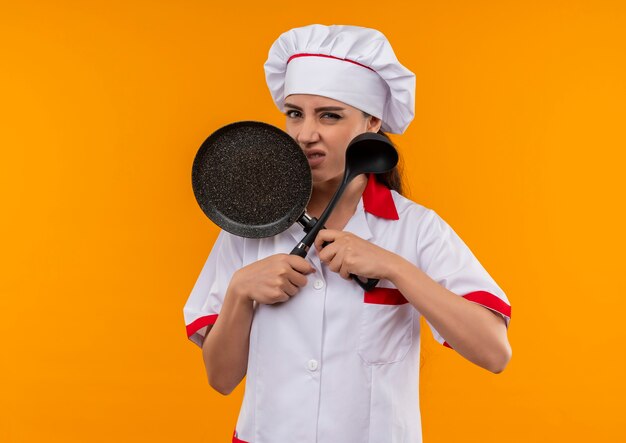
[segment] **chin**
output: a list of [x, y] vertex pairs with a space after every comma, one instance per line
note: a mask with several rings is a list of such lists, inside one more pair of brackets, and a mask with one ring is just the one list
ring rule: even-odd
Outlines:
[[322, 186], [331, 184], [334, 185], [338, 185], [341, 181], [343, 177], [343, 172], [338, 175], [333, 175], [326, 173], [317, 173], [314, 171], [312, 171], [312, 180], [313, 186]]

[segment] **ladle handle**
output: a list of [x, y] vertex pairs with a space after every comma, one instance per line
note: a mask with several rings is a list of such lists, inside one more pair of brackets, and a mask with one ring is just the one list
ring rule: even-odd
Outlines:
[[354, 274], [350, 274], [350, 277], [363, 289], [367, 292], [371, 291], [378, 284], [379, 280], [380, 279], [368, 279], [367, 282], [363, 282], [358, 276]]
[[309, 249], [309, 247], [308, 246], [301, 242], [290, 252], [290, 255], [295, 255], [299, 256], [305, 259]]

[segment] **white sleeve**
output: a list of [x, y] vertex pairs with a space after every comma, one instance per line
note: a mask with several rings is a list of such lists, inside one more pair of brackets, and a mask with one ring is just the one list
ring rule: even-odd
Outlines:
[[186, 327], [187, 337], [201, 348], [208, 325], [213, 325], [217, 319], [222, 306], [225, 294], [233, 274], [237, 270], [242, 267], [243, 245], [243, 238], [221, 231], [217, 238], [210, 254], [206, 261], [186, 303], [183, 310]]
[[[452, 292], [468, 300], [481, 305], [501, 315], [505, 320], [508, 328], [511, 316], [511, 306], [504, 292], [496, 283], [483, 267], [467, 246], [455, 232], [435, 211], [429, 210], [428, 218], [423, 230], [418, 237], [418, 254], [420, 268], [434, 280]], [[450, 347], [431, 324], [427, 321], [436, 340], [446, 346]]]

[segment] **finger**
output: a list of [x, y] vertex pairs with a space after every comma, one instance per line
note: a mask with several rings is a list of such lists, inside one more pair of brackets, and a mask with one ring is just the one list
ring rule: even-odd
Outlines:
[[307, 284], [308, 280], [306, 276], [295, 270], [290, 270], [292, 271], [287, 274], [287, 278], [290, 283], [295, 286], [299, 288], [304, 286]]
[[301, 274], [307, 274], [315, 272], [315, 268], [305, 259], [296, 255], [287, 255], [285, 259], [292, 269], [293, 269]]
[[292, 297], [296, 295], [299, 289], [298, 287], [287, 280], [282, 286], [281, 289], [290, 297]]
[[258, 302], [264, 304], [270, 304], [280, 303], [290, 299], [289, 295], [279, 286], [277, 286], [263, 291], [259, 291], [257, 295], [253, 298]]
[[276, 288], [277, 292], [270, 300], [268, 300], [267, 304], [273, 304], [282, 303], [287, 301], [291, 298], [290, 297], [285, 291], [280, 288]]
[[342, 266], [343, 260], [343, 255], [342, 251], [338, 251], [330, 261], [327, 265], [330, 270], [337, 273], [339, 272]]
[[320, 259], [323, 263], [329, 263], [335, 256], [340, 250], [339, 246], [335, 243], [331, 243], [320, 251], [318, 251], [318, 255]]
[[333, 230], [327, 229], [322, 229], [316, 237], [314, 244], [317, 250], [320, 251], [323, 247], [323, 243], [326, 242], [332, 243], [336, 238], [342, 231]]
[[339, 272], [340, 276], [345, 279], [350, 279], [350, 273], [351, 273], [348, 269], [348, 265], [344, 262], [342, 262]]

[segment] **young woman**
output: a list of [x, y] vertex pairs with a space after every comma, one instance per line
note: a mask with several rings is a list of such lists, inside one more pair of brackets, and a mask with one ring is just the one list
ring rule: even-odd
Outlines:
[[[246, 390], [233, 442], [262, 443], [292, 442], [413, 443], [422, 441], [418, 397], [420, 316], [424, 316], [436, 339], [476, 364], [497, 374], [504, 369], [512, 354], [506, 334], [511, 310], [505, 295], [454, 231], [433, 211], [409, 200], [398, 193], [397, 172], [380, 177], [361, 175], [351, 182], [306, 259], [287, 254], [303, 235], [298, 224], [271, 239], [246, 239], [221, 232], [184, 309], [189, 338], [201, 347], [209, 383], [222, 394], [229, 394], [246, 375]], [[286, 115], [286, 130], [306, 153], [312, 173], [313, 193], [306, 212], [319, 217], [342, 179], [346, 146], [358, 133], [384, 131], [402, 134], [414, 116], [414, 75], [398, 62], [386, 38], [378, 31], [361, 27], [313, 25], [285, 32], [272, 46], [265, 67], [268, 86], [277, 105]], [[375, 289], [366, 293], [349, 278], [349, 273], [381, 280]]]

